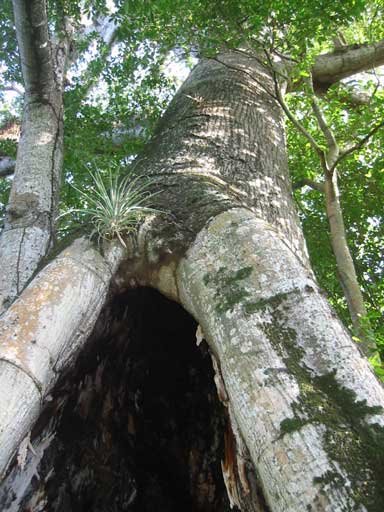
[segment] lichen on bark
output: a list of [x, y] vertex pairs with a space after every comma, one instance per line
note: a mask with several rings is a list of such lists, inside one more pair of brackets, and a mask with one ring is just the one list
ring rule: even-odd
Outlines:
[[[279, 309], [269, 309], [272, 321], [264, 323], [264, 330], [275, 348], [281, 355], [290, 373], [296, 377], [300, 390], [299, 398], [290, 404], [294, 414], [280, 422], [281, 436], [294, 434], [310, 423], [324, 426], [324, 447], [328, 456], [332, 470], [327, 470], [321, 475], [313, 479], [314, 485], [319, 486], [319, 493], [329, 493], [331, 488], [348, 486], [349, 490], [350, 510], [360, 510], [360, 506], [364, 506], [368, 511], [377, 512], [382, 510], [384, 499], [384, 489], [382, 485], [384, 478], [384, 468], [382, 462], [384, 458], [384, 428], [377, 423], [370, 423], [369, 418], [383, 412], [381, 406], [369, 406], [365, 400], [358, 400], [355, 392], [340, 384], [336, 377], [336, 370], [318, 375], [303, 363], [304, 350], [298, 345], [295, 330], [288, 328], [282, 328], [285, 314], [283, 300]], [[263, 308], [269, 307], [267, 302]]]

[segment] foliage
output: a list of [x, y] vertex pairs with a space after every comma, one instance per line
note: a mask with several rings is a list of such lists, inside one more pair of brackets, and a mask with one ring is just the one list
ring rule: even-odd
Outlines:
[[[339, 168], [339, 179], [342, 205], [349, 244], [363, 291], [369, 319], [373, 328], [380, 352], [384, 356], [384, 310], [383, 265], [384, 205], [381, 199], [384, 195], [384, 162], [381, 149], [384, 141], [383, 129], [366, 146], [341, 162]], [[323, 194], [304, 186], [294, 192], [296, 198], [313, 267], [321, 286], [326, 290], [330, 301], [346, 325], [351, 326], [347, 306], [337, 276], [336, 264], [331, 248]], [[361, 139], [382, 116], [384, 96], [382, 88], [377, 89], [377, 77], [371, 73], [354, 80], [352, 84], [354, 88], [364, 92], [372, 98], [368, 105], [358, 106], [348, 102], [344, 84], [334, 86], [320, 102], [329, 124], [342, 146]], [[300, 182], [304, 177], [321, 182], [322, 176], [319, 159], [312, 151], [308, 142], [297, 130], [290, 128], [288, 133], [289, 163], [293, 182]], [[320, 143], [324, 139], [311, 113], [308, 97], [304, 94], [296, 94], [291, 96], [289, 104], [303, 124]]]
[[[123, 246], [127, 247], [122, 237], [135, 233], [138, 225], [144, 217], [158, 211], [149, 207], [149, 203], [154, 194], [149, 192], [151, 180], [145, 180], [141, 177], [133, 177], [129, 174], [121, 176], [110, 168], [105, 179], [101, 172], [89, 172], [93, 184], [85, 190], [81, 190], [76, 187], [73, 187], [79, 195], [83, 207], [66, 211], [62, 215], [77, 214], [77, 225], [90, 225], [93, 229], [92, 234], [97, 234], [99, 239], [110, 239], [117, 237]], [[67, 225], [64, 229], [69, 230]]]

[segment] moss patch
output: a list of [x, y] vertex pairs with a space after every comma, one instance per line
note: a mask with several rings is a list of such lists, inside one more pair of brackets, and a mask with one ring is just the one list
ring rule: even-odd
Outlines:
[[251, 293], [245, 287], [242, 281], [248, 278], [253, 271], [253, 267], [247, 266], [234, 271], [230, 270], [225, 267], [220, 267], [216, 273], [203, 275], [203, 280], [204, 284], [215, 289], [216, 312], [221, 313], [233, 310], [236, 305], [241, 304], [245, 314], [250, 315], [267, 308], [275, 309], [286, 300], [288, 296], [299, 293], [299, 290], [293, 290], [287, 293], [279, 293], [267, 299], [262, 299], [258, 301], [250, 301]]
[[330, 485], [337, 483], [338, 486], [344, 486], [346, 482], [344, 478], [338, 473], [334, 471], [326, 470], [320, 477], [316, 477], [312, 480], [314, 484]]
[[242, 281], [249, 277], [253, 270], [253, 267], [244, 267], [235, 271], [229, 270], [225, 267], [220, 267], [216, 273], [212, 274], [205, 274], [203, 281], [206, 286], [213, 287], [215, 291], [214, 299], [216, 304], [215, 308], [218, 313], [222, 313], [228, 311], [232, 311], [236, 305], [241, 303], [250, 296], [250, 293], [246, 290]]
[[[384, 508], [384, 428], [376, 424], [367, 423], [367, 416], [382, 413], [382, 408], [378, 406], [368, 406], [365, 400], [358, 400], [354, 391], [341, 386], [336, 379], [336, 370], [321, 376], [316, 376], [302, 363], [303, 350], [297, 346], [295, 331], [281, 326], [281, 310], [272, 314], [276, 320], [264, 325], [264, 330], [292, 374], [296, 377], [300, 390], [300, 398], [291, 404], [294, 414], [293, 418], [287, 418], [280, 423], [281, 435], [285, 435], [301, 429], [305, 424], [316, 423], [325, 425], [324, 446], [333, 469], [314, 479], [314, 483], [320, 486], [320, 493], [327, 493], [331, 487], [336, 488], [350, 486], [351, 506], [348, 510], [358, 510], [362, 504], [371, 512], [382, 512]], [[348, 483], [339, 472], [339, 466], [348, 476]]]
[[297, 290], [293, 290], [287, 293], [279, 293], [267, 299], [262, 299], [258, 301], [254, 302], [248, 302], [244, 304], [244, 308], [245, 313], [249, 315], [266, 309], [269, 307], [275, 310], [292, 294], [297, 294], [301, 291]]
[[287, 418], [283, 420], [280, 424], [280, 427], [282, 435], [293, 432], [298, 430], [308, 422], [304, 420], [297, 417], [292, 417], [294, 418]]

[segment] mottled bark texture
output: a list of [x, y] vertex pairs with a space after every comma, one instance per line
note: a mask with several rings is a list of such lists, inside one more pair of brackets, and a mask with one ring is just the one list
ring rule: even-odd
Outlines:
[[321, 294], [314, 279], [272, 226], [256, 218], [244, 209], [225, 212], [214, 219], [200, 234], [179, 267], [177, 283], [181, 301], [200, 323], [203, 333], [221, 365], [221, 371], [231, 408], [262, 484], [267, 502], [272, 511], [315, 510], [319, 511], [380, 510], [384, 502], [382, 485], [384, 452], [383, 388], [377, 381], [370, 368]]
[[21, 297], [11, 305], [0, 320], [0, 478], [2, 478], [11, 458], [37, 418], [43, 401], [60, 374], [73, 360], [91, 332], [106, 298], [111, 279], [122, 256], [122, 249], [118, 246], [110, 247], [105, 257], [95, 250], [88, 241], [80, 239], [75, 242], [43, 270], [24, 291]]
[[45, 0], [13, 0], [17, 36], [25, 88], [23, 121], [9, 203], [3, 229], [0, 238], [0, 252], [2, 263], [2, 270], [0, 278], [0, 312], [6, 308], [21, 292], [36, 270], [41, 260], [52, 246], [54, 233], [54, 225], [57, 214], [58, 198], [63, 155], [63, 80], [69, 49], [68, 33], [60, 42], [53, 44], [49, 37]]
[[161, 262], [167, 262], [183, 254], [197, 234], [209, 219], [228, 209], [241, 206], [250, 210], [259, 218], [273, 225], [300, 259], [307, 262], [305, 245], [291, 196], [291, 187], [287, 165], [283, 116], [280, 108], [273, 96], [273, 84], [268, 72], [253, 59], [239, 52], [232, 52], [201, 63], [196, 67], [172, 101], [161, 121], [152, 140], [136, 164], [136, 173], [149, 175], [157, 181], [159, 194], [156, 198], [156, 206], [166, 213], [142, 231], [139, 237], [139, 249], [144, 254], [143, 265], [144, 279], [148, 279], [152, 267], [161, 268]]
[[[260, 481], [269, 509], [274, 512], [325, 511], [382, 511], [384, 504], [383, 475], [384, 447], [384, 390], [318, 289], [309, 265], [291, 194], [285, 150], [283, 114], [273, 95], [273, 84], [268, 72], [253, 59], [237, 51], [200, 63], [173, 100], [146, 152], [136, 165], [136, 172], [151, 176], [158, 184], [157, 206], [164, 212], [142, 226], [132, 257], [121, 266], [115, 284], [121, 288], [128, 287], [135, 281], [155, 288], [180, 302], [199, 323], [197, 340], [206, 339], [213, 357], [218, 395], [226, 410], [230, 426], [224, 436], [227, 449], [222, 466], [230, 501], [245, 511], [255, 511], [264, 506], [251, 494], [254, 483]], [[64, 487], [64, 497], [72, 487], [74, 499], [82, 499], [81, 482], [91, 486], [93, 474], [84, 458], [78, 464]], [[98, 407], [108, 422], [112, 414], [133, 414], [130, 410], [142, 408], [140, 395], [124, 409], [111, 392]], [[72, 399], [82, 412], [88, 412], [89, 397], [98, 384], [103, 369], [94, 369], [93, 376], [84, 379], [80, 387], [84, 394]], [[52, 474], [46, 471], [36, 487], [46, 496]], [[30, 424], [37, 413], [36, 401], [22, 409]], [[69, 318], [58, 314], [42, 324], [46, 328]], [[127, 478], [127, 494], [118, 496], [127, 504], [131, 498], [132, 482]], [[109, 435], [96, 434], [97, 443], [110, 443]], [[103, 471], [92, 452], [89, 465], [96, 464], [96, 472]], [[19, 321], [9, 317], [5, 322], [8, 330]], [[204, 471], [202, 490], [207, 488], [209, 471]], [[38, 439], [36, 447], [46, 447], [47, 439]], [[72, 300], [83, 302], [76, 287]], [[126, 429], [132, 433], [135, 423], [127, 420]], [[123, 382], [117, 394], [127, 393]], [[7, 420], [12, 429], [19, 422]], [[199, 456], [191, 454], [192, 460], [205, 460]], [[92, 298], [93, 286], [84, 297]], [[26, 333], [21, 339], [32, 343]], [[112, 354], [118, 361], [121, 351]], [[17, 351], [11, 355], [19, 363]], [[11, 315], [19, 300], [7, 314]]]
[[[153, 223], [141, 234], [140, 245], [153, 269], [146, 265], [141, 277], [182, 303], [198, 321], [218, 362], [228, 399], [228, 406], [248, 449], [263, 486], [268, 505], [274, 511], [316, 510], [320, 511], [379, 510], [384, 506], [384, 496], [381, 482], [384, 457], [383, 388], [321, 294], [309, 266], [290, 191], [284, 140], [283, 114], [272, 95], [272, 77], [253, 60], [235, 52], [203, 63], [196, 67], [171, 104], [151, 145], [136, 167], [138, 171], [158, 177], [162, 193], [158, 196], [160, 208], [172, 211], [173, 232], [166, 216]], [[178, 260], [186, 247], [188, 256]]]

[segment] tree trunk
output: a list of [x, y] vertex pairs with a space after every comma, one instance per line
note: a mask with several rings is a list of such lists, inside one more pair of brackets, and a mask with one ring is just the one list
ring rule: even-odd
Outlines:
[[13, 0], [15, 21], [25, 86], [24, 111], [14, 177], [4, 227], [0, 237], [0, 252], [2, 260], [2, 272], [0, 282], [0, 314], [18, 296], [36, 271], [42, 259], [53, 245], [55, 220], [57, 213], [63, 154], [63, 81], [69, 50], [68, 33], [58, 44], [53, 44], [49, 38], [45, 0]]
[[[231, 498], [238, 504], [242, 484], [236, 487], [238, 462], [234, 451], [236, 444], [225, 409], [217, 397], [210, 355], [206, 343], [196, 344], [196, 322], [182, 307], [148, 288], [139, 288], [116, 295], [108, 301], [101, 313], [93, 333], [75, 365], [63, 375], [53, 389], [33, 430], [33, 451], [26, 450], [23, 470], [16, 468], [10, 471], [0, 489], [0, 507], [2, 511], [25, 510], [44, 510], [67, 512], [75, 510], [144, 512], [182, 510], [186, 512], [229, 512], [230, 508], [222, 473], [221, 460], [230, 481]], [[242, 510], [262, 512], [266, 510], [257, 495], [253, 494], [257, 481], [246, 460], [238, 459], [242, 466], [243, 483], [248, 473], [247, 496]]]
[[359, 285], [354, 265], [347, 241], [340, 201], [337, 179], [337, 171], [335, 170], [331, 177], [327, 177], [325, 183], [325, 198], [327, 215], [329, 223], [331, 243], [337, 264], [337, 269], [342, 287], [347, 303], [355, 333], [360, 339], [362, 351], [368, 356], [372, 355], [377, 349], [374, 341], [370, 335], [369, 323], [366, 317], [367, 313], [364, 303], [363, 296]]
[[[221, 370], [231, 409], [262, 482], [268, 505], [274, 511], [367, 509], [378, 510], [384, 503], [380, 465], [383, 460], [384, 418], [381, 407], [384, 403], [384, 390], [319, 291], [309, 266], [291, 195], [285, 152], [282, 112], [271, 94], [272, 82], [268, 72], [251, 59], [232, 53], [198, 65], [170, 105], [150, 148], [136, 166], [136, 170], [159, 177], [161, 209], [171, 205], [176, 233], [170, 233], [169, 222], [161, 218], [142, 238], [148, 263], [158, 266], [148, 277], [153, 285], [181, 302], [200, 323]], [[369, 440], [376, 446], [372, 451], [362, 448]], [[178, 259], [183, 247], [187, 248], [186, 256]], [[143, 271], [142, 280], [148, 279]]]
[[[338, 511], [354, 509], [378, 510], [378, 503], [383, 503], [379, 469], [384, 453], [375, 441], [376, 435], [384, 440], [382, 409], [376, 406], [383, 403], [383, 389], [320, 293], [312, 277], [271, 226], [255, 218], [246, 211], [238, 209], [218, 216], [197, 238], [178, 270], [178, 287], [181, 301], [200, 323], [207, 340], [220, 363], [229, 402], [262, 483], [267, 502], [273, 511], [321, 510]], [[364, 446], [369, 440], [374, 443], [379, 455]], [[368, 474], [372, 480], [364, 486], [364, 476]], [[231, 251], [232, 247], [239, 247], [239, 251]]]
[[[241, 501], [254, 478], [241, 469], [248, 453], [271, 511], [296, 512], [300, 510], [325, 511], [365, 510], [378, 511], [384, 507], [383, 475], [384, 447], [384, 392], [368, 365], [320, 293], [309, 265], [291, 194], [284, 141], [283, 114], [273, 95], [272, 79], [256, 60], [234, 51], [199, 64], [171, 103], [152, 141], [136, 165], [136, 172], [152, 176], [158, 183], [157, 207], [166, 213], [146, 222], [140, 231], [136, 251], [120, 268], [116, 280], [121, 288], [137, 283], [154, 287], [183, 305], [200, 325], [198, 338], [205, 337], [212, 352], [217, 370], [216, 381], [220, 398], [226, 405], [231, 423], [236, 454], [223, 462], [223, 469], [233, 502], [245, 510], [258, 510], [256, 500], [249, 507]], [[41, 334], [43, 326], [66, 325], [64, 312], [57, 308], [52, 318], [46, 318], [50, 297], [40, 307], [43, 315], [34, 328]], [[35, 384], [35, 401], [20, 413], [28, 417], [5, 461], [26, 433], [38, 410], [38, 388]], [[44, 279], [29, 287], [2, 320], [11, 334], [15, 308], [25, 312], [30, 292]], [[238, 459], [238, 478], [243, 483], [239, 503], [232, 490], [228, 459]], [[89, 304], [93, 296], [94, 285], [81, 299], [76, 279], [72, 312], [85, 302]], [[10, 341], [7, 356], [17, 369], [23, 362], [13, 349], [16, 343]], [[47, 362], [33, 377], [40, 383], [47, 372]], [[27, 381], [31, 369], [28, 365], [18, 373]], [[8, 436], [17, 421], [7, 420]], [[44, 389], [48, 391], [54, 379], [48, 376]], [[7, 399], [18, 394], [8, 386]], [[47, 346], [45, 338], [33, 347]], [[26, 334], [19, 338], [30, 343], [32, 339]], [[69, 331], [62, 343], [71, 343]], [[104, 290], [99, 301], [104, 301]]]
[[84, 240], [80, 239], [67, 249], [41, 272], [20, 297], [7, 311], [0, 320], [0, 333], [2, 342], [0, 346], [0, 436], [0, 475], [3, 475], [13, 455], [35, 421], [46, 396], [60, 374], [61, 370], [70, 364], [90, 334], [100, 311], [105, 302], [111, 278], [122, 255], [120, 247], [112, 247], [105, 259]]

